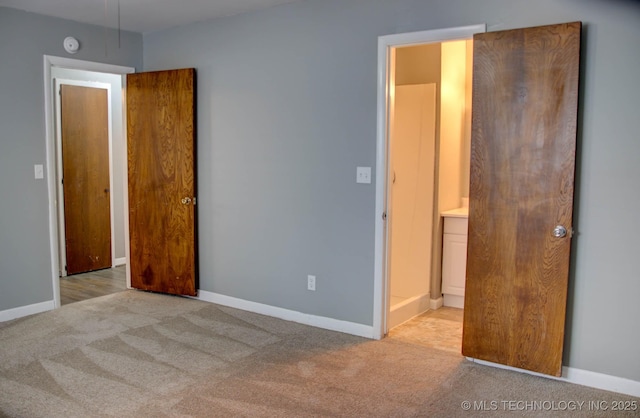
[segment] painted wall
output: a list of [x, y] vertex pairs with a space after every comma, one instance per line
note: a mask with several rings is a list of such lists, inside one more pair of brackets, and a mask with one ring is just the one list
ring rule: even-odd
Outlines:
[[442, 42], [442, 59], [440, 131], [439, 164], [439, 212], [457, 208], [462, 206], [463, 193], [461, 188], [463, 172], [468, 172], [470, 161], [465, 167], [463, 158], [465, 154], [464, 145], [469, 142], [464, 140], [465, 126], [467, 120], [465, 112], [466, 90], [466, 41]]
[[[53, 300], [52, 275], [52, 264], [50, 250], [47, 179], [34, 180], [34, 164], [43, 164], [47, 173], [45, 132], [43, 54], [136, 67], [142, 67], [142, 35], [122, 32], [122, 48], [117, 50], [117, 34], [113, 31], [107, 31], [107, 56], [105, 52], [105, 33], [102, 27], [81, 24], [0, 7], [0, 98], [0, 197], [0, 258], [0, 311], [49, 301]], [[78, 37], [82, 48], [75, 56], [69, 56], [63, 49], [62, 42], [65, 37], [71, 35]]]
[[438, 88], [440, 84], [441, 66], [441, 50], [440, 43], [435, 43], [416, 46], [402, 47], [396, 48], [396, 63], [395, 84], [399, 85], [436, 83]]
[[100, 82], [111, 84], [112, 138], [112, 169], [113, 181], [112, 188], [114, 220], [114, 228], [115, 258], [125, 258], [124, 215], [124, 170], [126, 166], [126, 144], [122, 134], [123, 130], [123, 100], [122, 79], [120, 75], [100, 73], [96, 72], [75, 70], [57, 67], [52, 67], [51, 72], [52, 80], [59, 79]]
[[[201, 287], [205, 290], [294, 310], [371, 325], [373, 307], [374, 223], [374, 186], [355, 184], [355, 169], [357, 165], [374, 166], [376, 136], [377, 36], [396, 33], [486, 23], [490, 31], [579, 20], [584, 22], [584, 66], [578, 175], [575, 250], [571, 281], [565, 363], [573, 367], [640, 380], [640, 368], [636, 367], [640, 335], [635, 331], [639, 309], [640, 279], [634, 256], [640, 253], [640, 195], [635, 192], [640, 172], [636, 117], [640, 85], [636, 80], [640, 65], [640, 6], [636, 1], [572, 0], [451, 0], [447, 1], [379, 0], [308, 0], [272, 8], [264, 11], [199, 23], [144, 36], [144, 63], [147, 70], [195, 66], [198, 70], [199, 188]], [[306, 274], [317, 274], [317, 292], [306, 291]]]
[[473, 60], [473, 40], [467, 40], [465, 44], [465, 85], [464, 114], [463, 140], [461, 160], [462, 171], [460, 179], [461, 183], [460, 182], [461, 197], [465, 198], [469, 198], [470, 176], [470, 163], [471, 143], [472, 121], [472, 114]]

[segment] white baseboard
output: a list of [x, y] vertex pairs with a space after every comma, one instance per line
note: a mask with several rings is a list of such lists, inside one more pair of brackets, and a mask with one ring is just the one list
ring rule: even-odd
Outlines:
[[444, 306], [462, 309], [464, 308], [464, 296], [454, 295], [448, 294], [444, 294], [444, 298], [443, 302]]
[[114, 267], [115, 267], [127, 264], [126, 263], [126, 257], [123, 257], [119, 258], [115, 258], [114, 261]]
[[443, 297], [440, 297], [436, 299], [430, 299], [429, 304], [429, 308], [433, 310], [436, 310], [442, 307], [443, 305]]
[[368, 338], [374, 338], [373, 327], [361, 324], [319, 316], [307, 314], [282, 308], [272, 306], [236, 298], [207, 291], [199, 290], [198, 295], [195, 299], [265, 315], [329, 330], [336, 331]]
[[633, 396], [640, 397], [640, 382], [624, 378], [604, 374], [570, 367], [563, 367], [562, 380], [581, 385]]
[[547, 375], [513, 367], [482, 360], [467, 357], [468, 360], [480, 364], [489, 366], [537, 376], [566, 382], [632, 396], [640, 397], [640, 382], [624, 378], [604, 374], [570, 367], [562, 367], [562, 376], [558, 377]]
[[429, 309], [430, 299], [430, 293], [416, 296], [391, 307], [387, 320], [388, 329], [391, 329], [425, 312]]
[[2, 311], [0, 311], [0, 322], [8, 321], [14, 319], [20, 318], [26, 316], [52, 310], [54, 309], [54, 301], [53, 300], [30, 305], [15, 308]]

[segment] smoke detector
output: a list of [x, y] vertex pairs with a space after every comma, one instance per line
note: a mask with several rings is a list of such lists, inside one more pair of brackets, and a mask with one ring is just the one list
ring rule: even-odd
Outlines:
[[77, 39], [71, 36], [64, 38], [63, 44], [65, 51], [70, 54], [76, 54], [79, 49], [79, 43]]

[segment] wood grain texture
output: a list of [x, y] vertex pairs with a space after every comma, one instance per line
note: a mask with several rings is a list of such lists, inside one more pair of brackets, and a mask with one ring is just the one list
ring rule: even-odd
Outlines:
[[173, 294], [196, 295], [197, 284], [196, 263], [196, 213], [193, 203], [183, 204], [180, 200], [186, 197], [192, 199], [195, 195], [195, 69], [178, 70], [131, 74], [127, 78], [128, 173], [129, 189], [130, 259], [132, 287], [140, 289]]
[[108, 120], [108, 101], [107, 90], [103, 89], [69, 85], [61, 85], [61, 127], [65, 225], [65, 248], [68, 275], [111, 267], [110, 182]]
[[551, 234], [556, 225], [563, 225], [571, 231], [572, 222], [579, 73], [581, 22], [480, 34], [474, 37], [473, 113], [468, 254], [463, 340], [463, 355], [556, 376], [561, 373], [571, 237], [556, 238]]

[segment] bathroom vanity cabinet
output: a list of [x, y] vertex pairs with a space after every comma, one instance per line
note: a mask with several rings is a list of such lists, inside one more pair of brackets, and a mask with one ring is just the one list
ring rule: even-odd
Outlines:
[[464, 308], [464, 297], [466, 277], [467, 243], [468, 227], [468, 207], [442, 212], [444, 221], [442, 263], [442, 284], [443, 302], [444, 306], [460, 308]]

